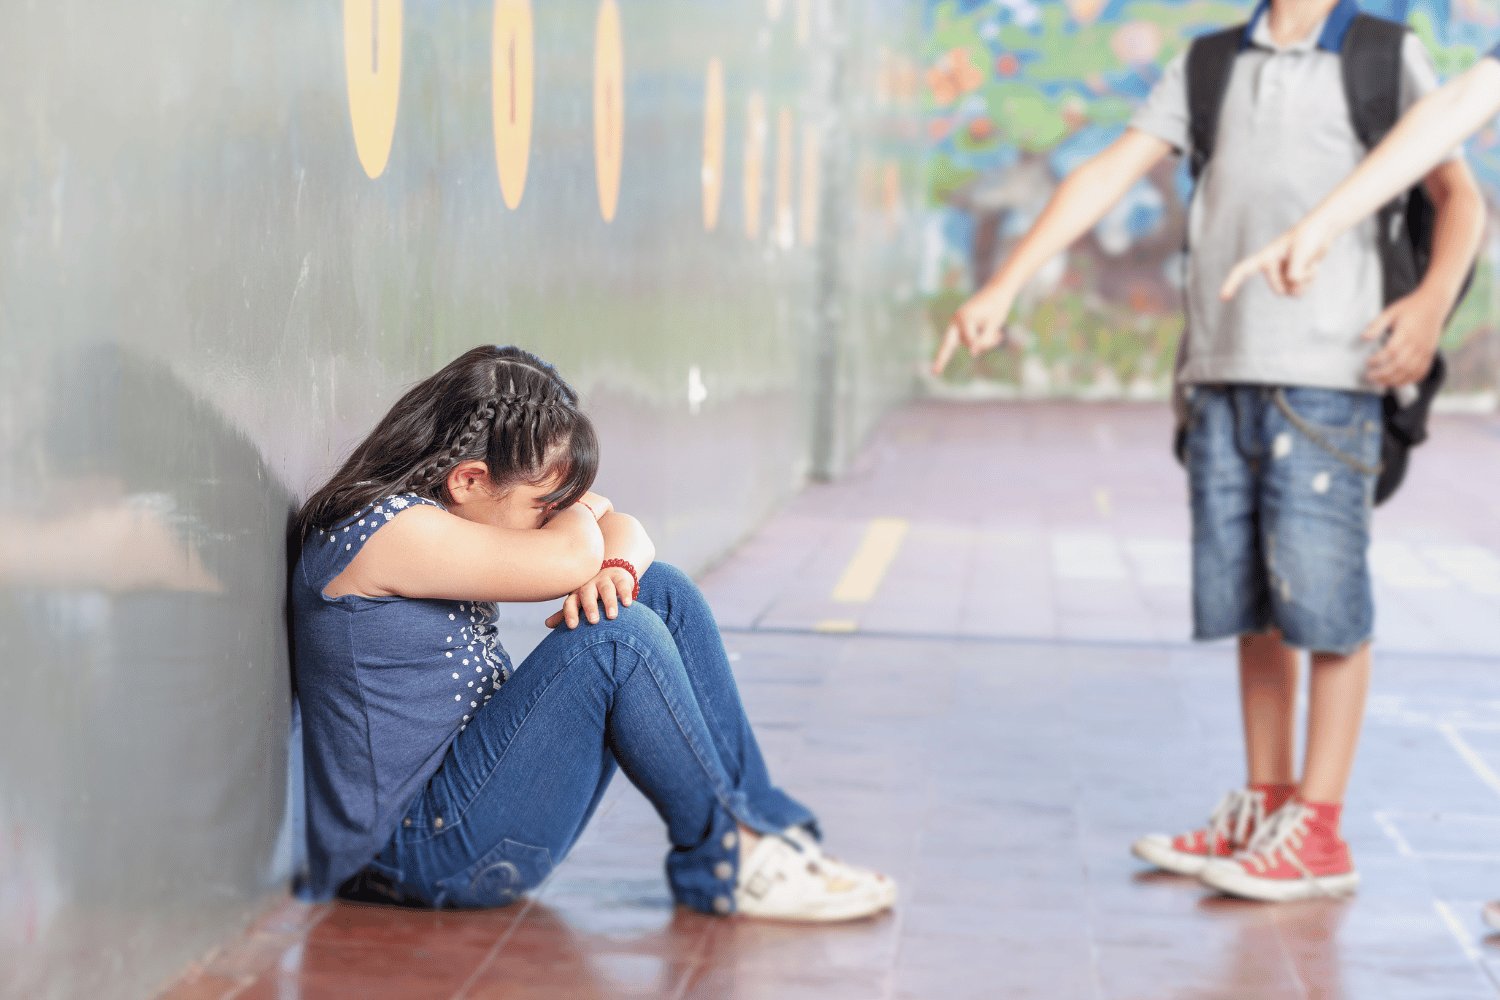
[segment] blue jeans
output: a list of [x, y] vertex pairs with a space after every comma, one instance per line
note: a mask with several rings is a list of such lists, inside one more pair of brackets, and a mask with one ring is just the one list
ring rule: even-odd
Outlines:
[[1381, 397], [1370, 393], [1315, 388], [1250, 385], [1199, 385], [1192, 387], [1186, 445], [1192, 509], [1194, 638], [1207, 641], [1277, 628], [1288, 645], [1318, 652], [1351, 653], [1369, 640], [1373, 629], [1374, 610], [1367, 559], [1375, 470], [1380, 460], [1382, 432]]
[[400, 895], [431, 906], [466, 908], [505, 905], [540, 883], [570, 850], [592, 815], [618, 765], [662, 815], [672, 847], [665, 865], [675, 899], [701, 912], [731, 913], [738, 866], [738, 823], [766, 834], [799, 824], [816, 831], [814, 815], [773, 785], [741, 702], [712, 613], [692, 580], [671, 565], [656, 563], [642, 576], [639, 599], [612, 620], [553, 630], [453, 741], [444, 760], [371, 868], [398, 885]]

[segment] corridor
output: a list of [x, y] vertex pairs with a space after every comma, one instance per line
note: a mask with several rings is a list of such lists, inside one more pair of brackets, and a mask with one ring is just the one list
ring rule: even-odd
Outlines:
[[[1150, 871], [1127, 852], [1135, 836], [1198, 825], [1222, 791], [1243, 779], [1232, 647], [1188, 643], [1187, 524], [1182, 476], [1169, 453], [1170, 415], [1161, 405], [913, 404], [887, 418], [841, 482], [810, 487], [701, 580], [718, 616], [752, 718], [778, 782], [819, 812], [830, 852], [892, 873], [902, 888], [896, 911], [862, 923], [813, 929], [674, 911], [662, 872], [663, 828], [645, 800], [620, 777], [577, 850], [530, 899], [501, 911], [444, 913], [288, 902], [167, 991], [168, 998], [715, 998], [960, 1000], [964, 998], [1294, 998], [1452, 1000], [1500, 994], [1500, 938], [1488, 939], [1478, 907], [1500, 890], [1500, 419], [1442, 416], [1402, 492], [1375, 516], [1378, 629], [1374, 690], [1343, 826], [1365, 880], [1358, 897], [1269, 906], [1216, 897], [1193, 880]], [[524, 654], [544, 613], [529, 607], [508, 611], [512, 653]]]

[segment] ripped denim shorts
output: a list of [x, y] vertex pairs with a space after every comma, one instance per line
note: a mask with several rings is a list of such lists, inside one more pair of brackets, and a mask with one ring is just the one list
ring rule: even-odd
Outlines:
[[1288, 645], [1317, 652], [1349, 654], [1369, 640], [1373, 627], [1373, 599], [1367, 558], [1374, 485], [1381, 454], [1382, 414], [1379, 394], [1318, 388], [1253, 385], [1195, 385], [1190, 390], [1186, 444], [1192, 514], [1194, 638], [1207, 641], [1278, 628]]

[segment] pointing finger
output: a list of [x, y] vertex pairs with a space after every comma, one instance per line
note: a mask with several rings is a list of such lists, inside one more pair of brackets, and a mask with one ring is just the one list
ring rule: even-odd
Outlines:
[[1233, 268], [1222, 285], [1219, 294], [1221, 300], [1228, 301], [1232, 299], [1247, 279], [1260, 269], [1257, 255], [1243, 260]]
[[941, 375], [960, 344], [960, 329], [956, 315], [947, 328], [945, 332], [931, 370], [933, 375]]

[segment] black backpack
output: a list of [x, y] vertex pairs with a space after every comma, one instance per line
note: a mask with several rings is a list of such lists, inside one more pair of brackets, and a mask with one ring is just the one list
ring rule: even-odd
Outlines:
[[[1366, 150], [1374, 149], [1396, 123], [1400, 109], [1401, 52], [1407, 26], [1360, 12], [1350, 23], [1341, 47], [1342, 76], [1352, 124]], [[1384, 302], [1386, 306], [1416, 289], [1429, 266], [1436, 214], [1434, 204], [1420, 182], [1382, 207], [1376, 215], [1377, 243], [1382, 265]], [[1194, 39], [1186, 59], [1186, 85], [1190, 119], [1191, 150], [1190, 172], [1195, 183], [1213, 154], [1221, 105], [1247, 26], [1243, 24]], [[1404, 404], [1395, 391], [1386, 392], [1383, 399], [1384, 428], [1381, 462], [1375, 490], [1375, 504], [1383, 503], [1397, 490], [1407, 470], [1409, 450], [1426, 439], [1429, 409], [1445, 378], [1446, 365], [1440, 352], [1425, 377], [1415, 386], [1418, 395]], [[1466, 295], [1475, 273], [1472, 263], [1455, 305]]]

